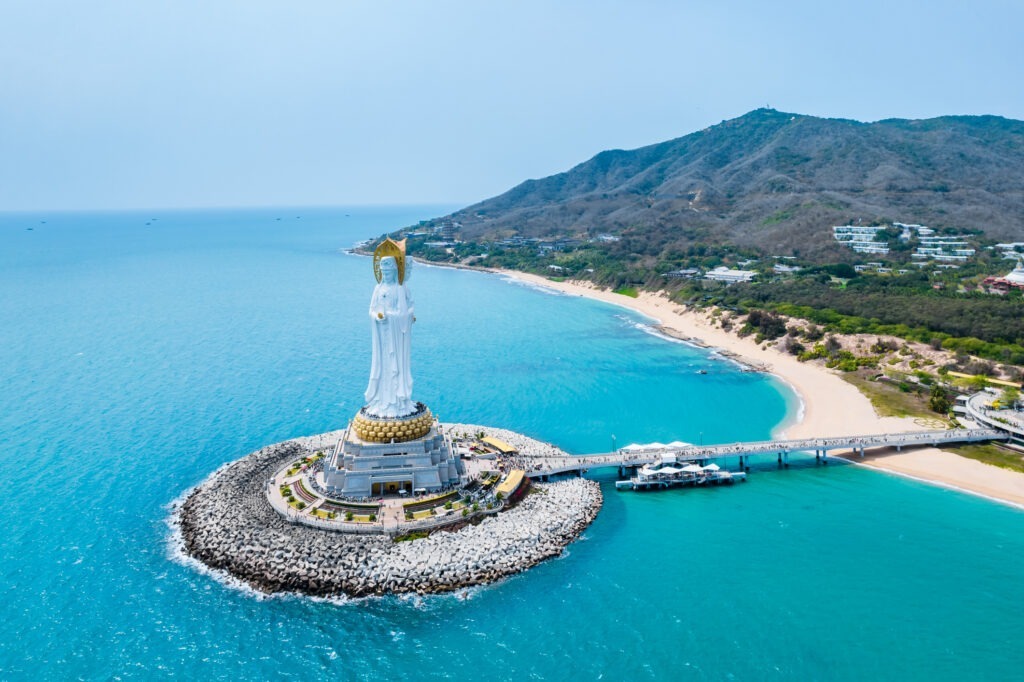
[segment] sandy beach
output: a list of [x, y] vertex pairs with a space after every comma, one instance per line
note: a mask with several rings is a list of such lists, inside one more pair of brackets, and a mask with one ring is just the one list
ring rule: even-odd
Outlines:
[[[792, 388], [802, 400], [802, 408], [795, 422], [782, 425], [775, 436], [796, 438], [907, 432], [925, 429], [911, 418], [879, 417], [867, 397], [832, 371], [816, 364], [799, 362], [794, 356], [755, 343], [752, 337], [741, 338], [710, 324], [704, 315], [689, 311], [660, 294], [642, 292], [635, 298], [595, 288], [585, 282], [564, 281], [558, 282], [532, 274], [502, 270], [500, 274], [531, 284], [551, 288], [566, 294], [588, 297], [630, 309], [655, 319], [663, 326], [682, 337], [695, 337], [708, 346], [735, 354], [738, 360], [761, 366]], [[881, 451], [860, 460], [849, 458], [855, 464], [971, 493], [1019, 507], [1024, 508], [1024, 474], [986, 464], [934, 448], [926, 448], [907, 452]]]

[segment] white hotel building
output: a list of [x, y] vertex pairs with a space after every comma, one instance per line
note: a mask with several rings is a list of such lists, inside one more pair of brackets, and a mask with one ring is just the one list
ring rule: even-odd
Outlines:
[[833, 235], [835, 240], [848, 246], [858, 252], [863, 253], [886, 254], [890, 252], [887, 244], [876, 240], [878, 231], [885, 229], [885, 226], [861, 226], [845, 225], [833, 227]]

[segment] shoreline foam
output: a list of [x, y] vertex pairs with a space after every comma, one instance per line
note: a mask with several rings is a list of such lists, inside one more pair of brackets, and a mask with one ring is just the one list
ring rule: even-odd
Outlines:
[[[456, 593], [468, 588], [495, 583], [562, 554], [597, 516], [603, 502], [599, 483], [584, 479], [569, 479], [553, 483], [533, 483], [538, 494], [528, 494], [515, 505], [483, 520], [430, 534], [426, 538], [397, 543], [387, 536], [338, 532], [288, 522], [272, 508], [266, 496], [266, 480], [283, 464], [307, 452], [306, 445], [323, 440], [323, 434], [270, 445], [222, 467], [171, 505], [169, 552], [176, 561], [199, 568], [232, 588], [244, 587], [266, 594], [296, 593], [329, 599], [408, 594]], [[484, 426], [466, 425], [472, 429], [494, 430]], [[537, 448], [551, 447], [535, 441]]]

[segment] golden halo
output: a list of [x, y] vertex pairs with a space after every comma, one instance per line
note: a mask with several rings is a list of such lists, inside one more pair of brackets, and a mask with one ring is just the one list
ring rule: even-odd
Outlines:
[[380, 262], [382, 258], [390, 256], [395, 258], [398, 269], [398, 280], [399, 284], [404, 284], [406, 269], [405, 253], [406, 249], [406, 239], [399, 241], [395, 241], [388, 237], [375, 249], [373, 261], [373, 268], [376, 281], [380, 283], [382, 279], [382, 273], [380, 267]]

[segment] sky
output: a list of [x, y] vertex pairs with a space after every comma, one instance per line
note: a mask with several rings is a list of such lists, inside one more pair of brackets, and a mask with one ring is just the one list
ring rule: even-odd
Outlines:
[[1018, 0], [702, 1], [386, 1], [74, 1], [0, 0], [0, 210], [36, 210], [474, 203], [530, 179], [566, 170], [605, 149], [637, 147], [684, 135], [766, 105], [787, 112], [870, 121], [886, 118], [923, 118], [947, 114], [993, 114], [1024, 120], [1024, 2]]

